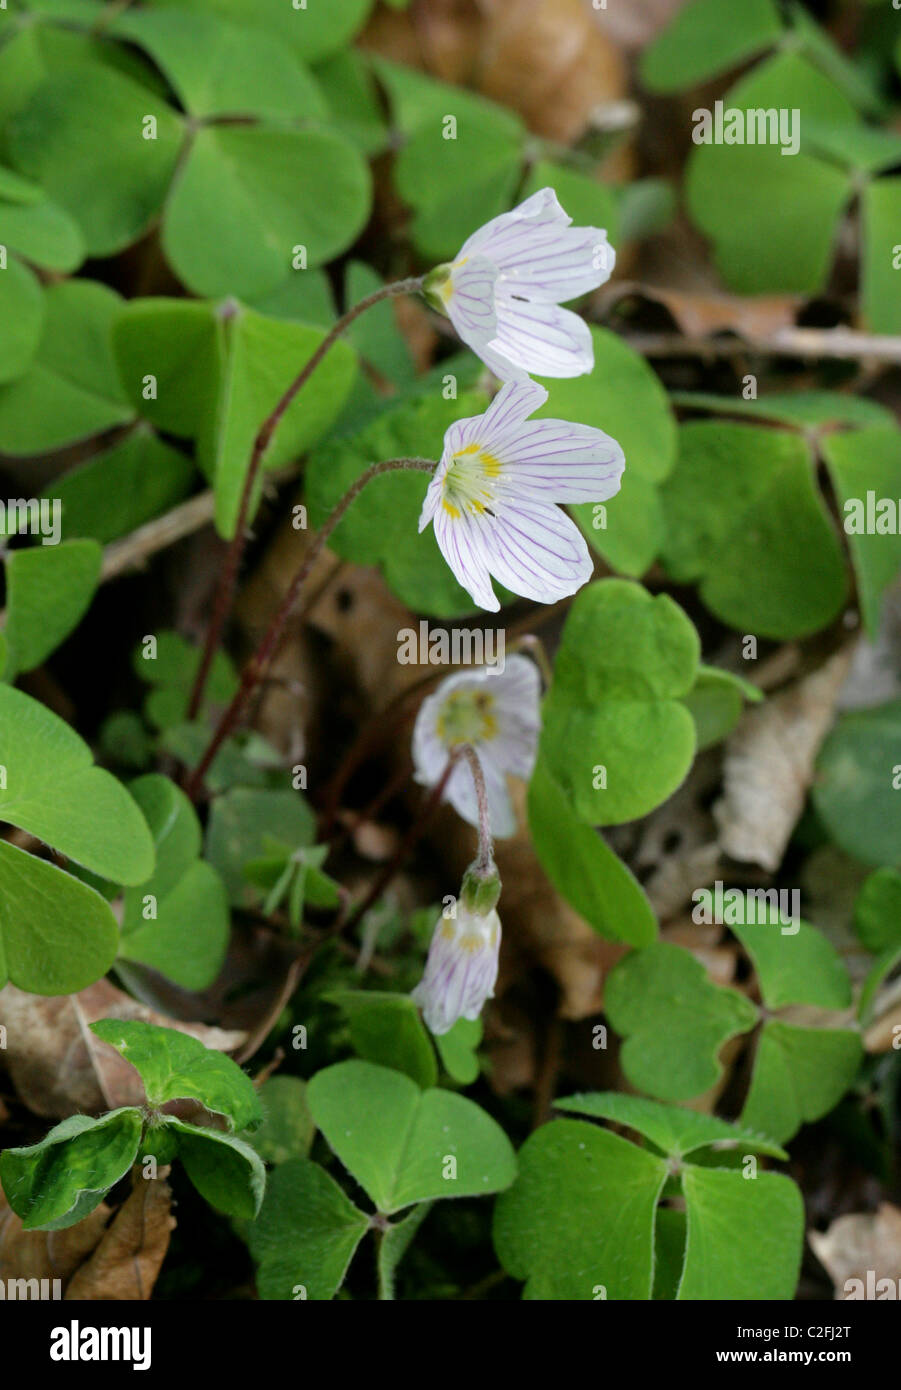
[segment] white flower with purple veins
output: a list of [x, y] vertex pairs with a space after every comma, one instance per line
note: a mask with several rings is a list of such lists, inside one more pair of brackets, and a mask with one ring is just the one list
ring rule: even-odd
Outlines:
[[541, 376], [572, 377], [592, 371], [594, 356], [589, 326], [576, 313], [560, 308], [561, 303], [585, 295], [607, 281], [615, 265], [615, 253], [601, 228], [573, 226], [551, 187], [541, 189], [511, 211], [494, 218], [468, 238], [454, 261], [437, 267], [425, 278], [424, 293], [431, 304], [449, 317], [458, 335], [501, 380], [521, 379], [531, 373]]
[[422, 1008], [425, 1022], [434, 1035], [446, 1034], [461, 1017], [471, 1020], [478, 1018], [486, 1000], [492, 997], [497, 975], [501, 928], [497, 910], [478, 916], [460, 900], [456, 905], [456, 917], [440, 917], [433, 934], [423, 978], [412, 992], [412, 997]]
[[484, 415], [457, 420], [446, 432], [442, 457], [429, 485], [419, 524], [420, 532], [433, 521], [437, 543], [458, 581], [482, 608], [495, 611], [501, 607], [491, 585], [491, 575], [512, 592], [543, 603], [552, 603], [575, 592], [591, 577], [593, 566], [586, 542], [576, 524], [555, 504], [606, 501], [618, 491], [626, 461], [618, 443], [599, 429], [555, 419], [528, 420], [528, 416], [547, 401], [548, 393], [542, 385], [528, 380], [505, 384]]
[[[514, 834], [517, 825], [506, 781], [508, 774], [527, 780], [534, 769], [540, 724], [539, 702], [540, 682], [537, 668], [525, 656], [513, 655], [507, 659], [503, 672], [487, 666], [448, 676], [420, 707], [414, 728], [412, 748], [416, 779], [427, 786], [436, 786], [445, 771], [450, 755], [463, 744], [469, 744], [475, 751], [483, 768], [492, 834], [502, 837]], [[467, 823], [479, 826], [478, 804], [472, 771], [465, 757], [458, 759], [445, 786], [444, 797]]]

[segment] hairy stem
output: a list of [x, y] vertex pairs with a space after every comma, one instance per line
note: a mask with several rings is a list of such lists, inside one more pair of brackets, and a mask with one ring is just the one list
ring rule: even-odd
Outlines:
[[468, 762], [474, 780], [477, 802], [479, 825], [478, 824], [479, 846], [478, 856], [473, 867], [477, 874], [487, 876], [494, 867], [493, 845], [488, 804], [487, 788], [481, 763], [474, 747], [469, 744], [461, 744], [457, 750]]
[[220, 720], [200, 762], [192, 774], [186, 787], [187, 794], [194, 800], [202, 787], [204, 777], [223, 742], [236, 727], [252, 694], [263, 678], [278, 648], [290, 615], [302, 587], [326, 543], [353, 502], [371, 480], [387, 472], [405, 470], [434, 471], [435, 461], [419, 458], [399, 458], [373, 464], [363, 472], [335, 507], [311, 543], [304, 559], [295, 574], [259, 646], [242, 671], [238, 690]]
[[264, 456], [281, 421], [296, 396], [303, 388], [335, 342], [358, 317], [371, 307], [389, 298], [417, 292], [421, 288], [422, 278], [410, 278], [381, 287], [352, 307], [336, 322], [286, 390], [260, 428], [255, 438], [241, 496], [235, 529], [220, 575], [202, 655], [190, 697], [187, 718], [194, 719], [199, 711], [214, 657], [219, 645], [223, 629], [231, 609], [241, 563], [246, 545], [248, 523], [251, 504]]

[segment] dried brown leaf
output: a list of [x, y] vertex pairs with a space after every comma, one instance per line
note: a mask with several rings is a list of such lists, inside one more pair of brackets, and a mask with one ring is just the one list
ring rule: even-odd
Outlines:
[[177, 1222], [171, 1212], [172, 1192], [165, 1178], [169, 1171], [168, 1167], [160, 1170], [158, 1177], [145, 1179], [136, 1174], [132, 1192], [117, 1212], [96, 1248], [72, 1279], [64, 1295], [67, 1300], [94, 1301], [145, 1301], [149, 1299], [168, 1248], [171, 1234]]

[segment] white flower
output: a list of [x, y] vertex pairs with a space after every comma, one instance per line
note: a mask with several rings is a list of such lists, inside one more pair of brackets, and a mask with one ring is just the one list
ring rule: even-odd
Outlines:
[[[534, 769], [540, 724], [539, 704], [540, 684], [537, 668], [523, 655], [508, 657], [503, 672], [487, 666], [449, 676], [422, 702], [414, 728], [412, 746], [416, 780], [431, 787], [439, 783], [452, 751], [462, 744], [471, 744], [479, 759], [485, 780], [492, 833], [500, 837], [512, 835], [517, 825], [506, 782], [508, 773], [527, 780]], [[443, 795], [465, 821], [478, 827], [478, 807], [473, 775], [468, 762], [463, 757], [454, 765]]]
[[440, 917], [434, 931], [422, 980], [412, 992], [412, 997], [422, 1008], [425, 1022], [434, 1035], [446, 1034], [461, 1017], [472, 1020], [478, 1018], [486, 1000], [492, 997], [497, 976], [501, 926], [497, 911], [492, 909], [487, 915], [476, 915], [460, 900], [456, 903], [456, 917]]
[[574, 226], [550, 186], [535, 193], [514, 209], [493, 219], [469, 237], [453, 262], [435, 268], [425, 280], [424, 290], [429, 301], [448, 315], [460, 337], [501, 380], [521, 379], [530, 373], [553, 377], [572, 377], [592, 371], [593, 347], [589, 328], [577, 314], [559, 307], [561, 303], [593, 291], [608, 279], [615, 265], [615, 253], [601, 228]]
[[420, 519], [420, 532], [432, 520], [438, 545], [459, 582], [482, 608], [495, 611], [501, 607], [492, 588], [490, 574], [512, 592], [547, 604], [574, 593], [591, 577], [593, 566], [586, 542], [577, 526], [555, 503], [603, 502], [618, 492], [626, 461], [616, 441], [597, 428], [553, 419], [526, 422], [528, 416], [548, 400], [548, 392], [539, 384], [528, 380], [505, 384], [483, 416], [459, 419], [446, 431], [443, 454], [428, 489]]

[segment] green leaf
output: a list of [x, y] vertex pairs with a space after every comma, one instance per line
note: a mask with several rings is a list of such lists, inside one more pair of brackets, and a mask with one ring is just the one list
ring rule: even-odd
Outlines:
[[39, 1144], [26, 1148], [6, 1148], [0, 1155], [0, 1177], [9, 1204], [22, 1221], [25, 1230], [59, 1230], [75, 1224], [99, 1205], [107, 1191], [128, 1172], [135, 1159], [142, 1130], [142, 1115], [136, 1108], [124, 1108], [110, 1112], [98, 1119], [83, 1115], [72, 1115], [53, 1128]]
[[[736, 990], [713, 985], [699, 961], [684, 948], [661, 942], [627, 955], [609, 974], [605, 996], [606, 1013], [612, 1027], [625, 1038], [621, 1054], [622, 1067], [634, 1087], [666, 1100], [688, 1100], [704, 1092], [716, 1083], [723, 1071], [717, 1054], [728, 1039], [753, 1027], [757, 1019], [757, 1008]], [[779, 1140], [781, 1136], [765, 1125], [744, 1117], [744, 1123]]]
[[[136, 82], [98, 62], [86, 62], [48, 79], [13, 117], [8, 128], [9, 151], [15, 166], [42, 186], [50, 197], [71, 215], [81, 229], [88, 254], [99, 258], [113, 255], [137, 239], [160, 210], [174, 170], [184, 132], [182, 121], [171, 107]], [[146, 138], [146, 117], [156, 119], [155, 138]]]
[[[225, 322], [222, 359], [219, 372], [216, 412], [201, 443], [201, 460], [212, 478], [216, 500], [216, 523], [221, 535], [229, 538], [234, 532], [243, 488], [257, 431], [325, 337], [323, 331], [306, 325], [264, 317], [248, 309], [238, 308]], [[319, 439], [333, 422], [348, 394], [355, 375], [356, 356], [346, 343], [337, 342], [283, 415], [266, 454], [265, 466], [273, 469], [297, 458]]]
[[634, 578], [645, 572], [656, 557], [663, 540], [663, 518], [655, 486], [671, 472], [676, 456], [676, 421], [661, 382], [650, 366], [619, 337], [607, 329], [592, 328], [595, 363], [591, 374], [566, 380], [544, 380], [550, 399], [535, 415], [577, 421], [605, 431], [620, 443], [626, 457], [626, 468], [620, 492], [606, 504], [579, 504], [570, 508], [592, 547], [617, 570]]
[[479, 1077], [480, 1065], [477, 1050], [482, 1040], [483, 1028], [481, 1019], [471, 1020], [460, 1018], [447, 1033], [432, 1037], [442, 1064], [449, 1076], [460, 1085], [470, 1085]]
[[[839, 217], [854, 193], [850, 175], [830, 163], [802, 151], [786, 157], [778, 145], [699, 144], [690, 157], [685, 185], [689, 209], [697, 226], [713, 240], [716, 265], [729, 288], [740, 294], [785, 293], [814, 294], [824, 287], [833, 258]], [[856, 110], [839, 89], [799, 54], [786, 51], [771, 57], [723, 96], [725, 108], [803, 111], [803, 121], [855, 122]]]
[[255, 297], [249, 302], [249, 307], [271, 318], [284, 318], [327, 329], [334, 324], [336, 317], [335, 303], [331, 283], [325, 270], [308, 268], [305, 272], [291, 270], [287, 278], [263, 295]]
[[855, 903], [854, 912], [854, 928], [857, 935], [868, 951], [878, 954], [898, 946], [901, 942], [901, 874], [890, 868], [881, 868], [866, 878]]
[[346, 1061], [317, 1072], [307, 1087], [312, 1117], [338, 1157], [366, 1191], [380, 1211], [389, 1214], [423, 1200], [487, 1194], [501, 1190], [512, 1182], [516, 1169], [513, 1151], [505, 1134], [493, 1119], [467, 1098], [441, 1089], [421, 1091], [406, 1075], [362, 1061]]
[[901, 334], [901, 310], [899, 306], [899, 270], [895, 267], [898, 260], [899, 228], [901, 221], [901, 176], [871, 181], [864, 189], [862, 195], [863, 239], [862, 245], [861, 292], [862, 309], [868, 325], [874, 333]]
[[140, 425], [119, 443], [55, 480], [45, 490], [44, 495], [58, 499], [62, 506], [63, 537], [90, 537], [102, 543], [118, 539], [152, 520], [185, 498], [191, 490], [195, 472], [193, 464], [180, 453], [158, 438], [148, 426]]
[[593, 1092], [555, 1100], [554, 1107], [568, 1112], [606, 1119], [634, 1130], [648, 1139], [668, 1157], [679, 1159], [705, 1148], [749, 1150], [784, 1160], [789, 1157], [782, 1148], [766, 1137], [742, 1126], [731, 1124], [714, 1116], [674, 1106], [667, 1106], [639, 1097], [616, 1092]]
[[132, 1020], [105, 1019], [90, 1025], [93, 1032], [116, 1049], [141, 1075], [149, 1105], [157, 1109], [170, 1100], [185, 1098], [197, 1099], [207, 1110], [225, 1116], [229, 1130], [240, 1130], [258, 1124], [262, 1118], [258, 1096], [249, 1078], [234, 1061], [185, 1033]]
[[30, 367], [20, 378], [0, 387], [0, 451], [20, 455], [39, 453], [62, 447], [127, 421], [132, 414], [122, 395], [110, 345], [110, 328], [121, 301], [109, 288], [92, 282], [83, 280], [58, 283], [47, 290], [44, 297], [46, 311], [41, 339]]
[[[417, 526], [429, 479], [425, 473], [399, 471], [374, 479], [356, 500], [331, 537], [329, 544], [338, 555], [359, 565], [380, 566], [392, 591], [413, 610], [443, 618], [473, 612], [472, 599], [458, 584], [440, 552], [431, 527], [420, 536]], [[306, 486], [311, 525], [318, 528], [342, 496], [373, 461], [399, 457], [440, 458], [445, 431], [457, 418], [479, 414], [486, 407], [483, 393], [463, 391], [457, 400], [446, 401], [437, 391], [388, 408], [358, 434], [332, 441], [312, 453], [306, 468]]]
[[162, 297], [133, 300], [123, 306], [113, 325], [113, 348], [123, 389], [131, 402], [158, 430], [189, 438], [197, 437], [214, 412], [222, 351], [223, 319], [233, 306], [218, 306]]
[[9, 980], [23, 990], [49, 996], [75, 993], [101, 978], [111, 966], [115, 954], [118, 931], [115, 918], [106, 901], [99, 894], [60, 869], [0, 839], [0, 987]]
[[526, 1281], [523, 1298], [590, 1301], [600, 1297], [635, 1300], [650, 1299], [652, 1288], [655, 1208], [667, 1176], [666, 1163], [660, 1158], [601, 1128], [581, 1121], [558, 1119], [537, 1129], [518, 1152], [519, 1176], [510, 1190], [499, 1197], [494, 1214], [494, 1244], [502, 1264], [513, 1277]]
[[[155, 656], [147, 654], [152, 650], [143, 640], [133, 654], [132, 666], [139, 678], [154, 686], [145, 701], [144, 712], [149, 722], [163, 730], [184, 720], [202, 652], [178, 633], [165, 631], [157, 635]], [[228, 655], [220, 650], [214, 657], [205, 696], [205, 705], [226, 705], [237, 689], [237, 677]], [[205, 731], [204, 748], [210, 732]]]
[[666, 28], [643, 52], [639, 70], [643, 84], [652, 92], [667, 93], [690, 87], [737, 66], [778, 42], [784, 31], [779, 11], [773, 0], [749, 0], [736, 10], [723, 6], [720, 0], [694, 0], [678, 12]]
[[[843, 513], [843, 523], [856, 574], [863, 619], [870, 637], [874, 640], [879, 628], [883, 594], [901, 572], [901, 523], [898, 516], [901, 500], [901, 431], [896, 427], [877, 427], [829, 435], [823, 440], [822, 449]], [[881, 499], [891, 499], [888, 521], [877, 511]], [[872, 496], [872, 518], [869, 505]]]
[[336, 53], [315, 68], [315, 77], [328, 106], [330, 123], [369, 157], [379, 154], [387, 147], [390, 137], [369, 65], [362, 53], [354, 48]]
[[71, 728], [48, 709], [13, 687], [0, 686], [0, 766], [6, 770], [5, 787], [0, 790], [0, 819], [30, 832], [100, 877], [128, 885], [142, 882], [152, 872], [154, 860], [152, 839], [140, 811], [120, 783], [107, 772], [93, 766], [90, 749]]
[[219, 1211], [240, 1220], [253, 1220], [259, 1213], [266, 1185], [266, 1171], [262, 1160], [249, 1144], [233, 1135], [187, 1123], [173, 1116], [167, 1116], [164, 1120], [166, 1127], [177, 1135], [177, 1154], [194, 1186], [209, 1203]]
[[[45, 197], [41, 189], [31, 184], [37, 196], [27, 200], [0, 201], [0, 243], [10, 247], [32, 264], [67, 273], [76, 270], [84, 259], [84, 242], [77, 224], [64, 210]], [[15, 177], [0, 169], [0, 177]], [[0, 187], [0, 199], [7, 197]]]
[[758, 1040], [751, 1086], [741, 1116], [742, 1123], [771, 1134], [777, 1141], [787, 1142], [805, 1122], [813, 1122], [832, 1110], [855, 1079], [864, 1055], [860, 1035], [849, 1029], [803, 1028], [775, 1019], [766, 1022]]
[[847, 424], [855, 426], [878, 425], [894, 425], [894, 414], [876, 400], [841, 392], [811, 390], [791, 393], [767, 392], [759, 398], [747, 400], [739, 396], [719, 396], [711, 393], [679, 391], [670, 394], [673, 405], [694, 409], [774, 421], [794, 426], [803, 431], [823, 425]]
[[800, 1266], [804, 1231], [804, 1208], [800, 1191], [788, 1177], [764, 1171], [751, 1180], [736, 1171], [691, 1166], [683, 1170], [682, 1181], [687, 1217], [685, 1264], [677, 1296], [679, 1300], [791, 1300], [795, 1294]]
[[291, 119], [323, 119], [327, 108], [316, 83], [290, 50], [262, 30], [235, 26], [213, 15], [187, 10], [131, 10], [115, 18], [107, 32], [139, 44], [156, 61], [187, 111], [195, 118], [252, 116], [287, 121]]
[[769, 1009], [777, 1009], [788, 1004], [808, 1004], [824, 1009], [841, 1010], [851, 1007], [851, 986], [849, 976], [840, 956], [829, 940], [815, 928], [799, 920], [788, 926], [759, 921], [753, 924], [730, 924], [730, 929], [742, 943], [754, 963], [764, 1002]]
[[901, 789], [901, 699], [841, 716], [821, 747], [812, 794], [814, 805], [835, 843], [867, 865], [901, 865], [901, 831], [899, 827], [899, 796]]
[[[4, 324], [4, 333], [0, 345], [0, 383], [10, 382], [21, 376], [31, 364], [40, 341], [44, 318], [44, 295], [38, 279], [30, 269], [15, 259], [10, 259], [5, 269], [0, 270], [0, 315]], [[0, 221], [0, 239], [3, 235], [3, 225]]]
[[175, 6], [203, 12], [271, 35], [283, 47], [294, 51], [307, 62], [315, 62], [344, 47], [363, 25], [373, 4], [373, 0], [306, 0], [306, 7], [296, 8], [279, 0], [257, 0], [251, 8], [244, 0], [151, 0], [155, 8]]
[[278, 1165], [295, 1158], [308, 1156], [315, 1132], [315, 1126], [308, 1106], [305, 1082], [295, 1077], [274, 1075], [264, 1082], [258, 1091], [263, 1117], [262, 1124], [247, 1140], [264, 1161]]
[[[677, 435], [675, 419], [660, 379], [646, 361], [610, 330], [592, 327], [595, 361], [593, 371], [587, 375], [563, 380], [545, 379], [543, 383], [549, 392], [548, 402], [536, 413], [538, 418], [554, 417], [577, 421], [604, 430], [619, 442], [626, 456], [627, 471], [633, 471], [649, 482], [661, 483], [671, 472], [676, 460]], [[616, 505], [615, 499], [610, 502], [611, 514]], [[577, 515], [583, 509], [577, 506], [574, 511]]]
[[261, 1211], [249, 1234], [250, 1250], [258, 1265], [257, 1286], [263, 1300], [331, 1300], [343, 1282], [349, 1264], [369, 1224], [368, 1217], [355, 1206], [336, 1183], [320, 1166], [302, 1157], [286, 1161], [271, 1174]]
[[681, 609], [665, 594], [653, 598], [637, 584], [611, 578], [590, 585], [578, 593], [570, 609], [556, 658], [554, 682], [544, 702], [541, 749], [549, 771], [560, 785], [577, 817], [591, 824], [608, 825], [639, 818], [666, 799], [684, 779], [695, 752], [694, 722], [680, 699], [695, 685], [700, 644], [696, 631]]
[[739, 721], [746, 701], [759, 702], [764, 697], [758, 688], [728, 671], [712, 667], [700, 666], [695, 686], [686, 696], [684, 701], [695, 723], [699, 751], [720, 741], [732, 731]]
[[394, 176], [399, 195], [413, 210], [411, 233], [414, 244], [423, 257], [434, 261], [452, 260], [465, 240], [483, 224], [509, 208], [519, 182], [523, 155], [524, 125], [511, 111], [456, 89], [441, 115], [431, 112], [417, 126], [395, 161]]
[[342, 1011], [348, 1022], [352, 1046], [359, 1056], [367, 1061], [398, 1070], [408, 1076], [420, 1087], [425, 1088], [437, 1084], [437, 1066], [434, 1051], [422, 1022], [418, 1008], [410, 996], [374, 991], [344, 989], [330, 992], [326, 997]]
[[297, 247], [305, 247], [308, 266], [317, 266], [337, 256], [354, 242], [368, 219], [371, 203], [371, 176], [360, 152], [340, 135], [324, 130], [298, 130], [260, 124], [207, 126], [198, 132], [168, 201], [162, 244], [173, 270], [193, 293], [206, 296], [231, 295], [249, 298], [273, 289], [290, 271]]
[[807, 444], [798, 434], [735, 423], [711, 421], [682, 425], [677, 470], [661, 489], [667, 527], [662, 559], [675, 582], [699, 581], [702, 601], [719, 619], [739, 630], [781, 640], [805, 635], [825, 627], [838, 613], [846, 596], [847, 580], [839, 540], [815, 482]]
[[8, 614], [4, 630], [8, 651], [4, 679], [12, 681], [18, 673], [36, 668], [74, 631], [89, 608], [99, 580], [102, 560], [102, 548], [94, 540], [71, 540], [58, 545], [44, 545], [10, 551], [5, 556]]
[[562, 790], [549, 771], [543, 759], [538, 759], [528, 791], [528, 818], [534, 847], [542, 866], [557, 890], [566, 900], [601, 936], [639, 946], [647, 945], [657, 937], [657, 921], [646, 895], [628, 868], [606, 844], [598, 832], [580, 822], [573, 813]]
[[266, 837], [270, 836], [285, 844], [289, 850], [312, 844], [315, 826], [312, 814], [302, 795], [294, 791], [237, 787], [214, 799], [206, 833], [206, 856], [225, 882], [230, 901], [236, 906], [249, 906], [261, 901], [260, 892], [249, 883], [244, 873], [245, 865], [261, 855], [265, 847]]
[[[381, 376], [399, 385], [409, 382], [415, 375], [415, 368], [409, 347], [398, 325], [393, 304], [388, 300], [366, 311], [351, 327], [348, 336], [360, 356], [374, 367]], [[346, 283], [346, 303], [352, 306], [382, 287], [384, 282], [376, 272], [362, 262], [353, 261], [348, 265]]]
[[[215, 869], [198, 858], [201, 844], [201, 829], [197, 815], [186, 795], [167, 778], [152, 773], [134, 782], [130, 789], [152, 831], [156, 847], [156, 867], [153, 875], [144, 883], [125, 892], [119, 958], [153, 968], [185, 989], [197, 991], [207, 988], [217, 976], [225, 958], [230, 922], [226, 890]], [[145, 913], [152, 910], [153, 916], [145, 919]]]

